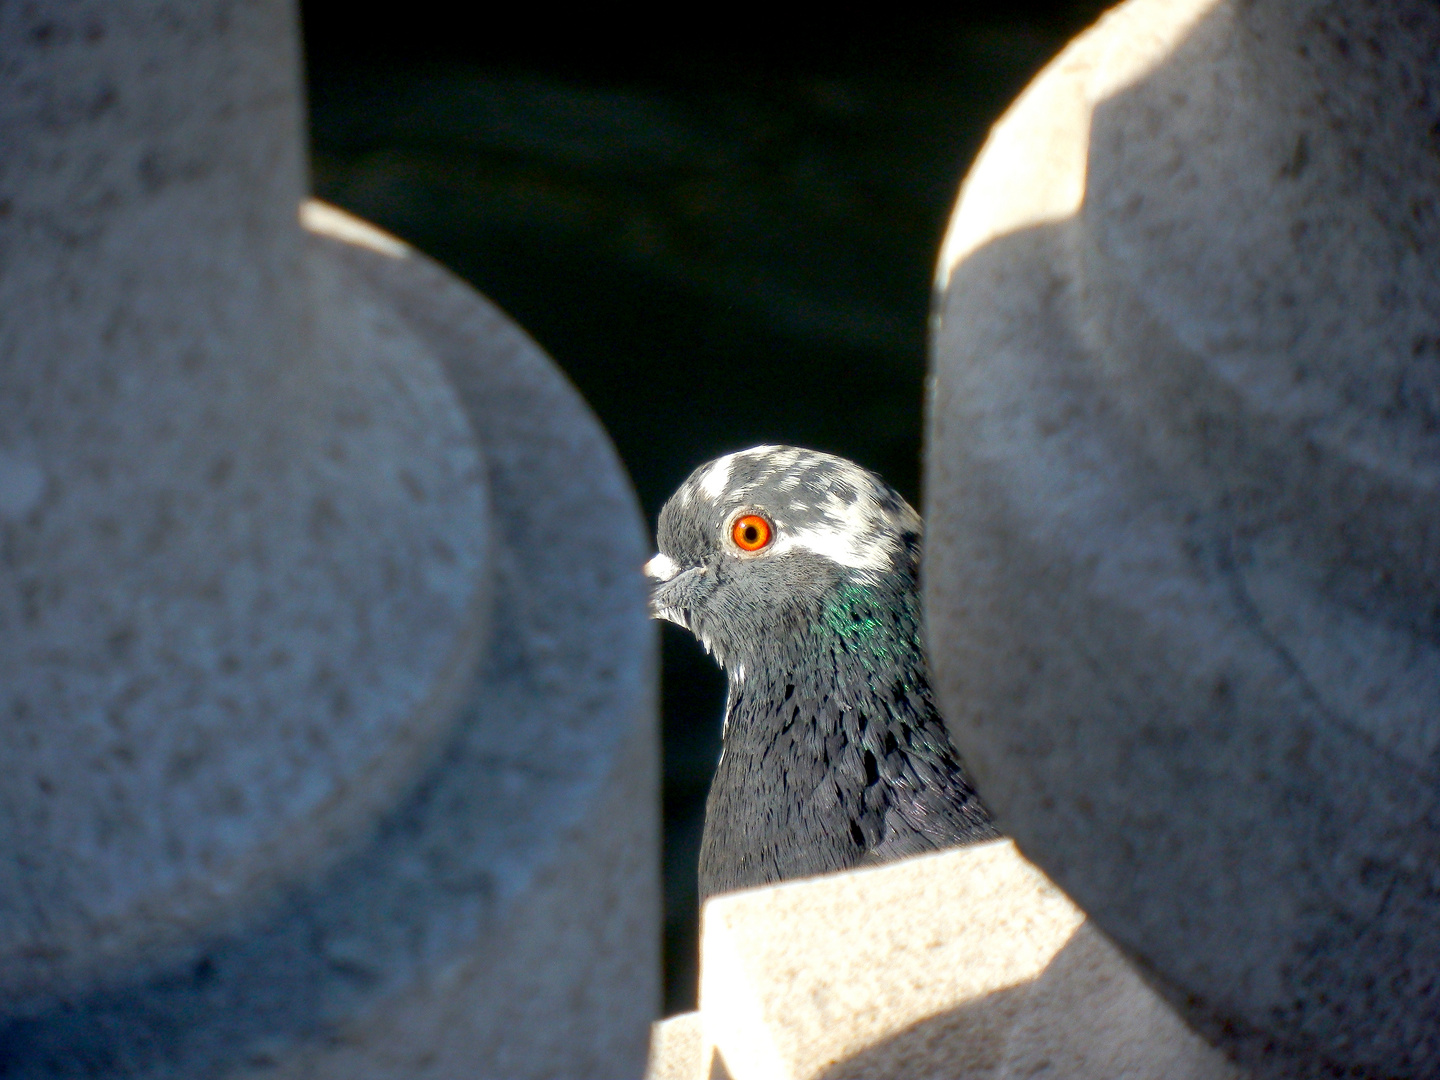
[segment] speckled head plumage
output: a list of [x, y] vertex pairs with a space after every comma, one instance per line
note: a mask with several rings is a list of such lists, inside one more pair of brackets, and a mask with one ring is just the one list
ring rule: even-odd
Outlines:
[[729, 683], [722, 753], [708, 797], [700, 861], [702, 895], [916, 853], [996, 835], [989, 817], [971, 787], [932, 700], [921, 634], [918, 580], [921, 523], [913, 509], [875, 474], [833, 455], [786, 446], [760, 446], [716, 459], [696, 470], [662, 508], [657, 532], [659, 552], [645, 567], [652, 581], [651, 613], [689, 629], [725, 668]]
[[[840, 457], [800, 448], [765, 445], [726, 455], [696, 469], [662, 508], [657, 533], [659, 553], [645, 568], [654, 582], [651, 612], [691, 630], [728, 670], [771, 638], [807, 630], [825, 596], [846, 582], [874, 587], [896, 577], [912, 581], [917, 571], [921, 525], [917, 513], [878, 476]], [[744, 550], [732, 536], [734, 524], [748, 515], [760, 515], [774, 532], [767, 544], [755, 551]]]

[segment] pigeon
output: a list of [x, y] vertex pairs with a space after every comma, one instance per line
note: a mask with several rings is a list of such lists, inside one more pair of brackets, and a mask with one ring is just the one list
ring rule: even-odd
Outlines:
[[700, 897], [933, 851], [1000, 835], [969, 779], [933, 700], [923, 644], [918, 583], [921, 522], [916, 512], [878, 476], [841, 457], [788, 446], [763, 445], [718, 458], [694, 471], [664, 506], [658, 520], [657, 553], [644, 567], [651, 584], [650, 613], [690, 631], [725, 670], [728, 686], [720, 756], [708, 795], [699, 862]]

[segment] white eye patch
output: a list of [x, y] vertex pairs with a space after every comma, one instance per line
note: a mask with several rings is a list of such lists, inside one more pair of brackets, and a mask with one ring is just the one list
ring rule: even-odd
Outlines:
[[772, 549], [775, 554], [797, 549], [809, 551], [850, 569], [880, 571], [893, 568], [900, 553], [901, 542], [900, 535], [904, 530], [918, 531], [918, 521], [901, 521], [862, 491], [854, 500], [843, 500], [829, 493], [818, 509], [824, 519], [821, 523], [785, 530]]
[[728, 486], [736, 454], [729, 454], [719, 458], [709, 465], [698, 481], [699, 490], [712, 501], [717, 500], [724, 494]]
[[[809, 457], [814, 457], [813, 453], [787, 447], [763, 445], [721, 456], [711, 463], [690, 482], [699, 493], [714, 502], [726, 497], [733, 499], [743, 498], [757, 487]], [[732, 487], [736, 466], [742, 463], [760, 462], [763, 467], [746, 483]], [[793, 486], [801, 482], [798, 475], [781, 482]]]

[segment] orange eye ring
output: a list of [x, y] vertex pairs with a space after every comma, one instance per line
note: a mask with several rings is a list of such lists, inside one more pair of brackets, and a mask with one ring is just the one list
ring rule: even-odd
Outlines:
[[732, 539], [736, 546], [747, 552], [759, 551], [770, 544], [773, 534], [772, 526], [766, 518], [756, 514], [748, 514], [740, 517], [733, 523], [731, 533]]

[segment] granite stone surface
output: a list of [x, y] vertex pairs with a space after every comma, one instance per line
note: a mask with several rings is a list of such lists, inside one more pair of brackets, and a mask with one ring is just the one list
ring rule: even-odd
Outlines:
[[1440, 90], [1440, 16], [1431, 4], [1171, 3], [1131, 0], [1065, 49], [998, 123], [962, 191], [940, 263], [927, 454], [927, 596], [933, 661], [944, 711], [1002, 825], [1203, 1031], [1267, 1075], [1421, 1077], [1440, 1071], [1440, 685], [1436, 629], [1440, 353], [1440, 161], [1433, 135]]
[[1244, 1073], [1187, 1027], [1077, 908], [1006, 840], [712, 898], [705, 907], [700, 1011], [667, 1020], [653, 1029], [648, 1077], [702, 1080], [797, 1080], [811, 1078], [1018, 1080], [1043, 1076], [1067, 1080], [1244, 1080]]
[[7, 1077], [510, 1076], [638, 1073], [659, 995], [658, 826], [654, 642], [639, 567], [648, 551], [633, 494], [603, 430], [541, 350], [485, 299], [394, 238], [322, 204], [306, 203], [294, 6], [282, 0], [91, 4], [0, 8], [1, 119], [8, 149], [0, 161], [0, 596], [0, 1069]]

